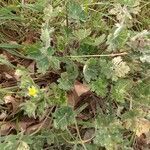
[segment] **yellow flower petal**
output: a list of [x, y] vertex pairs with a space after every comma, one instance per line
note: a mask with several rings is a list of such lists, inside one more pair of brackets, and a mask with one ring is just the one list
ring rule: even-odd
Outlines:
[[38, 90], [33, 86], [31, 87], [29, 87], [28, 90], [28, 95], [31, 96], [36, 96], [38, 92]]

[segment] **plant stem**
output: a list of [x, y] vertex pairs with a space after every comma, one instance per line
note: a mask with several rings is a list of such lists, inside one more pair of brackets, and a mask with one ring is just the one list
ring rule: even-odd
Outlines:
[[65, 57], [76, 58], [82, 58], [95, 57], [110, 57], [121, 56], [129, 54], [125, 52], [122, 53], [115, 53], [109, 54], [95, 55], [77, 55], [67, 56]]
[[84, 149], [84, 150], [88, 150], [87, 149], [85, 145], [84, 142], [81, 137], [80, 134], [80, 133], [77, 123], [76, 118], [75, 120], [75, 124], [78, 136]]

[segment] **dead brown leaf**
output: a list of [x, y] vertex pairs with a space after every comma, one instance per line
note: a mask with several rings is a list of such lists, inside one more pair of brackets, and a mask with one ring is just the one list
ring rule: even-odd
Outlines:
[[33, 118], [24, 117], [23, 119], [16, 123], [16, 122], [5, 121], [1, 122], [0, 123], [0, 135], [6, 135], [10, 133], [12, 133], [10, 132], [15, 130], [18, 131], [23, 131], [25, 132], [29, 126], [31, 126], [33, 124], [38, 124], [38, 122]]
[[13, 79], [12, 75], [8, 74], [9, 73], [4, 72], [5, 77], [8, 79]]
[[89, 86], [85, 84], [78, 81], [76, 81], [74, 85], [74, 89], [78, 96], [80, 96], [85, 93], [89, 91], [91, 89], [88, 87]]
[[46, 119], [36, 124], [30, 126], [26, 129], [25, 133], [28, 134], [36, 133], [42, 129], [42, 128], [47, 129], [51, 127], [51, 119], [47, 118]]
[[5, 97], [4, 95], [4, 100], [5, 104], [11, 104], [12, 106], [12, 113], [14, 113], [14, 115], [17, 110], [20, 104], [20, 103], [16, 98], [11, 95], [6, 95]]
[[35, 61], [31, 62], [27, 68], [28, 68], [28, 69], [31, 73], [35, 73], [35, 62], [33, 62]]
[[82, 94], [87, 93], [90, 89], [87, 85], [82, 83], [78, 81], [75, 81], [74, 88], [72, 91], [68, 92], [67, 96], [68, 98], [68, 104], [73, 107], [77, 104], [80, 99], [79, 98]]
[[12, 129], [16, 128], [15, 127], [15, 124], [11, 122], [0, 122], [0, 135], [6, 135], [10, 133]]
[[5, 112], [1, 112], [0, 115], [0, 120], [2, 120], [6, 118], [7, 117], [7, 113], [4, 111]]
[[75, 91], [74, 90], [67, 93], [67, 101], [68, 105], [72, 106], [73, 108], [75, 106], [79, 98]]

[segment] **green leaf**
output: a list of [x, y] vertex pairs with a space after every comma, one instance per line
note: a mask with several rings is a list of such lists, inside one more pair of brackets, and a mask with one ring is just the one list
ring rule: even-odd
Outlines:
[[19, 146], [18, 145], [17, 150], [30, 150], [30, 149], [29, 145], [25, 142], [24, 141], [20, 141]]
[[94, 144], [98, 145], [99, 146], [105, 147], [107, 150], [111, 150], [118, 149], [120, 145], [121, 143], [122, 145], [123, 139], [121, 132], [120, 128], [121, 130], [121, 127], [122, 129], [120, 121], [113, 117], [114, 116], [108, 115], [103, 115], [105, 114], [98, 116], [97, 120], [96, 118], [97, 127], [97, 131], [95, 132], [96, 134], [94, 140]]
[[59, 86], [60, 88], [66, 90], [70, 90], [73, 86], [75, 80], [78, 76], [78, 67], [74, 64], [75, 63], [69, 60], [65, 60], [64, 62], [66, 63], [66, 72], [64, 72], [61, 74], [61, 78], [59, 80], [58, 78]]
[[84, 66], [83, 71], [84, 77], [87, 82], [90, 82], [92, 80], [97, 79], [97, 78], [100, 68], [99, 68], [97, 59], [92, 58], [88, 60]]
[[55, 128], [64, 130], [66, 129], [68, 125], [70, 125], [74, 123], [75, 116], [74, 112], [71, 107], [65, 106], [62, 107], [58, 109], [57, 109], [53, 115], [54, 119], [54, 124]]
[[50, 95], [47, 99], [48, 103], [52, 105], [57, 105], [55, 104], [60, 105], [62, 105], [60, 106], [65, 105], [66, 105], [67, 102], [66, 93], [64, 90], [60, 89], [60, 88], [57, 84], [53, 83], [50, 85], [50, 92], [49, 90], [50, 94], [49, 92]]
[[59, 59], [55, 58], [57, 57], [49, 56], [44, 56], [41, 52], [37, 51], [38, 52], [32, 52], [32, 57], [36, 56], [35, 57], [34, 59], [36, 59], [37, 66], [39, 74], [40, 73], [45, 74], [46, 72], [50, 67], [55, 70], [60, 69], [60, 63]]
[[76, 31], [74, 31], [73, 35], [74, 33], [74, 35], [77, 39], [77, 40], [81, 41], [87, 37], [91, 34], [91, 29], [80, 29]]
[[9, 49], [19, 49], [23, 48], [23, 46], [18, 44], [14, 44], [2, 43], [1, 45], [0, 43], [0, 48]]
[[[20, 73], [24, 73], [21, 78], [20, 88], [22, 89], [26, 89], [25, 90], [32, 86], [34, 83], [33, 79], [29, 76], [28, 77], [27, 72], [24, 71], [26, 70], [20, 70], [21, 72]], [[19, 70], [17, 71], [19, 72]], [[26, 94], [25, 93], [25, 95], [26, 95]]]
[[135, 102], [141, 103], [146, 105], [150, 105], [150, 81], [149, 80], [144, 82], [139, 82], [137, 86], [134, 88], [133, 87], [133, 91], [132, 91], [134, 95], [134, 98]]
[[123, 120], [127, 120], [127, 119], [131, 120], [129, 119], [133, 120], [138, 117], [141, 117], [140, 114], [139, 110], [135, 109], [131, 110], [130, 110], [126, 112], [124, 114], [123, 113], [121, 117], [122, 119]]
[[128, 80], [118, 80], [112, 88], [112, 95], [111, 95], [113, 99], [114, 99], [118, 102], [124, 103], [125, 97], [127, 93], [127, 90], [129, 90], [129, 88], [133, 85], [131, 84], [132, 82]]
[[92, 81], [90, 84], [91, 90], [97, 94], [98, 96], [105, 97], [108, 91], [107, 87], [108, 85], [108, 81], [104, 78], [99, 78], [95, 81]]
[[53, 56], [49, 56], [51, 57], [48, 57], [49, 63], [50, 68], [56, 70], [60, 69], [60, 62], [58, 58]]
[[30, 101], [26, 101], [25, 103], [21, 104], [22, 108], [29, 117], [34, 117], [35, 119], [35, 113], [37, 106], [36, 104]]
[[110, 79], [112, 76], [112, 69], [113, 63], [112, 62], [105, 59], [100, 58], [99, 61], [99, 63], [101, 71], [100, 77], [101, 75], [101, 74], [107, 78], [108, 79]]
[[34, 44], [29, 45], [31, 44], [29, 44], [24, 47], [24, 49], [29, 58], [33, 59], [37, 60], [35, 59], [40, 59], [41, 55], [40, 49], [41, 47], [41, 43], [36, 43]]
[[69, 77], [68, 73], [66, 72], [65, 72], [61, 74], [61, 78], [59, 79], [58, 80], [60, 90], [61, 89], [66, 90], [70, 90], [73, 86], [73, 82]]
[[49, 61], [47, 57], [42, 57], [41, 55], [41, 57], [38, 61], [37, 59], [37, 64], [38, 72], [44, 74], [45, 74], [48, 69], [49, 69], [50, 65]]
[[94, 144], [104, 147], [108, 150], [111, 150], [118, 149], [118, 144], [120, 144], [121, 143], [123, 139], [121, 134], [117, 128], [115, 129], [111, 128], [113, 129], [110, 128], [110, 129], [106, 127], [100, 127], [98, 131], [96, 131], [96, 135], [94, 139]]
[[117, 119], [112, 115], [110, 114], [107, 115], [105, 114], [99, 114], [96, 119], [96, 123], [99, 128], [99, 126], [102, 127], [100, 126], [104, 127], [111, 126], [109, 125]]
[[2, 150], [9, 150], [16, 149], [18, 144], [19, 134], [15, 135], [7, 135], [7, 137], [4, 136], [0, 138], [0, 143], [1, 141], [0, 148]]
[[50, 43], [51, 39], [50, 34], [55, 30], [53, 29], [44, 28], [42, 29], [41, 30], [41, 35], [40, 39], [42, 40], [44, 47], [49, 48], [50, 47]]
[[107, 35], [103, 34], [99, 37], [95, 38], [93, 45], [96, 46], [97, 46], [103, 43], [106, 37], [106, 36]]
[[11, 12], [13, 11], [17, 11], [17, 7], [15, 5], [14, 7], [12, 6], [7, 7], [9, 6], [6, 7], [1, 7], [0, 10], [0, 19], [1, 21], [5, 20], [3, 21], [10, 20], [16, 20], [21, 21], [22, 19], [22, 17], [18, 16]]
[[78, 2], [77, 2], [73, 0], [69, 1], [71, 2], [68, 2], [67, 9], [68, 7], [68, 13], [69, 17], [78, 21], [84, 21], [82, 22], [86, 21], [86, 16], [84, 11]]
[[117, 24], [117, 26], [114, 31], [114, 32], [109, 34], [107, 38], [107, 44], [109, 45], [108, 50], [111, 51], [117, 51], [115, 50], [120, 49], [124, 47], [130, 36], [130, 32], [124, 27], [125, 26], [121, 24]]
[[66, 66], [66, 70], [69, 75], [69, 79], [75, 80], [78, 76], [79, 72], [78, 71], [78, 67], [74, 62], [69, 60], [65, 60]]
[[[123, 5], [132, 6], [130, 7], [134, 6], [135, 2], [135, 0], [116, 0], [122, 5]], [[137, 1], [138, 1], [139, 0], [137, 0]]]

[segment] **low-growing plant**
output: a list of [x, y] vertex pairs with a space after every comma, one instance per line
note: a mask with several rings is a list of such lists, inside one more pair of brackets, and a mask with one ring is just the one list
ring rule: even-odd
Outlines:
[[[0, 71], [5, 73], [7, 79], [11, 78], [5, 69], [7, 65], [8, 70], [13, 70], [12, 80], [16, 83], [7, 87], [0, 75], [0, 104], [1, 108], [0, 113], [5, 114], [5, 118], [0, 115], [1, 128], [0, 149], [5, 150], [9, 149], [26, 150], [32, 149], [35, 150], [47, 149], [90, 150], [128, 150], [149, 149], [148, 141], [150, 126], [150, 46], [150, 40], [148, 10], [150, 3], [146, 0], [116, 0], [112, 1], [84, 0], [57, 0], [51, 1], [47, 0], [11, 1], [0, 1], [0, 48], [2, 52], [0, 56]], [[32, 70], [21, 61], [28, 60], [32, 65]], [[138, 140], [143, 140], [147, 141], [143, 145], [139, 146]], [[20, 60], [14, 63], [11, 59], [10, 54], [14, 58]], [[9, 107], [8, 104], [12, 105], [12, 113]], [[5, 71], [1, 71], [3, 66]], [[16, 99], [21, 100], [16, 103]], [[77, 88], [78, 81], [80, 83]]]

